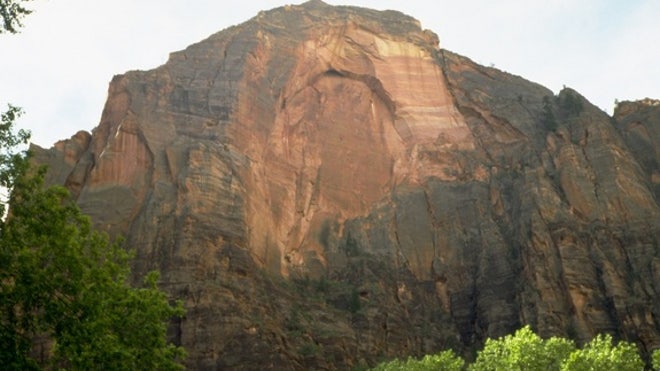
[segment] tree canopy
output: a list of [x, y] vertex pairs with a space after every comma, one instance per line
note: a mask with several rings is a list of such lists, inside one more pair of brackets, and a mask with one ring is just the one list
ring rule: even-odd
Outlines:
[[409, 357], [405, 360], [396, 360], [382, 363], [371, 370], [375, 371], [423, 371], [427, 370], [442, 371], [462, 371], [465, 365], [465, 361], [450, 350], [446, 350], [437, 354], [431, 355], [427, 355], [420, 359]]
[[0, 0], [0, 19], [1, 17], [0, 33], [8, 32], [16, 34], [22, 25], [21, 21], [23, 17], [33, 12], [27, 8], [22, 4], [31, 0]]
[[158, 273], [152, 272], [147, 276], [142, 287], [134, 288], [128, 284], [130, 255], [119, 243], [110, 241], [108, 236], [93, 229], [90, 221], [69, 197], [67, 190], [58, 186], [44, 187], [44, 169], [30, 169], [27, 152], [16, 150], [16, 144], [24, 143], [30, 138], [27, 132], [14, 133], [13, 122], [21, 110], [11, 106], [2, 116], [0, 128], [0, 184], [9, 191], [9, 213], [0, 223], [0, 364], [5, 369], [25, 370], [36, 369], [106, 369], [111, 370], [148, 369], [169, 370], [182, 368], [179, 362], [184, 353], [182, 348], [167, 342], [166, 333], [169, 319], [183, 315], [182, 304], [170, 304], [166, 294], [157, 289]]
[[[409, 370], [439, 370], [500, 371], [522, 370], [529, 371], [546, 371], [550, 370], [565, 371], [638, 371], [645, 367], [635, 345], [621, 340], [615, 345], [610, 335], [599, 335], [580, 348], [576, 347], [573, 341], [558, 337], [543, 339], [526, 326], [512, 334], [496, 339], [487, 339], [483, 349], [479, 351], [474, 362], [466, 366], [464, 361], [449, 349], [434, 355], [428, 355], [420, 359], [395, 360], [379, 364], [374, 370], [382, 371]], [[660, 350], [656, 350], [651, 357], [654, 369], [660, 371]]]
[[472, 371], [503, 370], [559, 370], [563, 359], [569, 356], [575, 349], [574, 343], [566, 339], [554, 337], [545, 340], [533, 332], [530, 327], [526, 326], [512, 334], [498, 339], [487, 339], [484, 348], [479, 352], [475, 361], [469, 368]]

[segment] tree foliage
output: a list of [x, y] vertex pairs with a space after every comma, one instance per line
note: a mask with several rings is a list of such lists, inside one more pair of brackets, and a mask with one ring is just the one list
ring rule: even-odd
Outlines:
[[375, 371], [422, 371], [426, 370], [443, 371], [459, 371], [463, 369], [465, 364], [463, 359], [450, 350], [446, 350], [433, 355], [427, 355], [420, 359], [411, 358], [411, 357], [405, 360], [395, 360], [388, 362], [382, 363], [373, 369]]
[[542, 108], [541, 121], [548, 131], [556, 131], [558, 127], [558, 123], [553, 111], [553, 105], [552, 100], [550, 96], [544, 96], [542, 102]]
[[[429, 355], [419, 360], [411, 358], [404, 360], [395, 360], [380, 364], [373, 370], [386, 371], [409, 370], [459, 370], [466, 369], [470, 371], [508, 371], [512, 370], [539, 371], [555, 370], [560, 371], [613, 371], [644, 370], [644, 364], [639, 355], [636, 347], [632, 344], [622, 341], [615, 345], [610, 335], [598, 335], [582, 348], [577, 348], [572, 340], [556, 337], [543, 339], [533, 332], [530, 327], [526, 326], [512, 334], [496, 339], [487, 339], [484, 348], [478, 352], [475, 362], [465, 367], [465, 361], [450, 351], [445, 351], [435, 355]], [[655, 369], [660, 370], [660, 350], [656, 350], [653, 354], [653, 362]]]
[[579, 96], [573, 91], [569, 89], [564, 89], [559, 93], [558, 99], [559, 105], [565, 115], [570, 116], [577, 116], [583, 111], [584, 107], [583, 103]]
[[0, 0], [0, 16], [2, 23], [0, 26], [0, 33], [8, 32], [13, 33], [17, 33], [19, 29], [22, 25], [21, 21], [23, 17], [33, 12], [21, 4], [31, 0]]
[[[18, 175], [26, 170], [27, 166], [26, 155], [25, 151], [18, 147], [27, 145], [31, 135], [26, 130], [20, 130], [15, 134], [12, 129], [14, 121], [20, 117], [22, 113], [21, 109], [12, 105], [8, 105], [7, 111], [0, 114], [0, 188], [6, 192], [12, 185], [13, 181]], [[4, 202], [8, 199], [4, 194], [0, 203], [0, 216], [4, 215], [6, 206]]]
[[620, 371], [636, 371], [644, 369], [644, 364], [639, 355], [636, 347], [632, 344], [625, 342], [620, 342], [614, 346], [611, 335], [608, 334], [604, 335], [598, 335], [581, 349], [572, 352], [568, 358], [563, 362], [561, 369], [563, 371], [619, 370]]
[[181, 369], [179, 362], [184, 350], [166, 342], [167, 323], [174, 316], [183, 315], [182, 304], [171, 305], [166, 295], [155, 287], [159, 276], [155, 272], [148, 275], [142, 288], [128, 286], [130, 255], [116, 242], [111, 242], [107, 235], [94, 231], [89, 220], [69, 198], [67, 190], [62, 187], [43, 187], [45, 169], [29, 169], [26, 153], [12, 150], [15, 144], [24, 142], [29, 136], [26, 132], [13, 133], [12, 124], [18, 111], [11, 106], [0, 128], [0, 179], [10, 193], [10, 213], [0, 224], [0, 364], [5, 369], [27, 370], [44, 368], [99, 369], [119, 370], [136, 369]]
[[501, 370], [557, 370], [562, 360], [566, 358], [575, 348], [573, 341], [555, 337], [545, 340], [533, 332], [528, 325], [512, 334], [498, 339], [488, 339], [483, 349], [479, 352], [475, 362], [468, 369], [472, 371]]

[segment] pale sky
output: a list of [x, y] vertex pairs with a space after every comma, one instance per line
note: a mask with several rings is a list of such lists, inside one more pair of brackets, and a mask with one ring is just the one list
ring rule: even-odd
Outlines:
[[[235, 1], [205, 0], [36, 0], [27, 4], [36, 11], [26, 19], [22, 34], [0, 34], [0, 110], [5, 111], [7, 102], [23, 107], [26, 113], [19, 121], [20, 126], [30, 129], [35, 143], [49, 148], [56, 140], [68, 138], [79, 130], [90, 130], [98, 124], [106, 97], [108, 84], [113, 75], [136, 69], [148, 70], [165, 63], [170, 52], [179, 50], [229, 26], [244, 22], [259, 12], [293, 2], [284, 0], [253, 0]], [[565, 85], [574, 88], [602, 109], [610, 113], [615, 100], [635, 100], [647, 97], [660, 98], [660, 0], [411, 0], [326, 0], [333, 5], [345, 4], [380, 9], [395, 9], [419, 19], [423, 28], [431, 29], [439, 35], [441, 47], [457, 52], [485, 65], [490, 65], [539, 83], [557, 92]]]

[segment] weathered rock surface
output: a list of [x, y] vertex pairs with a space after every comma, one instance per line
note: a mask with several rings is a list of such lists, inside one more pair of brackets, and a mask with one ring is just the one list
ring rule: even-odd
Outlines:
[[656, 200], [660, 200], [660, 148], [658, 145], [660, 142], [660, 100], [645, 99], [637, 102], [622, 102], [618, 104], [614, 114], [614, 118], [626, 144], [645, 173], [648, 181], [650, 182]]
[[35, 149], [37, 161], [50, 165], [49, 181], [69, 186], [81, 207], [101, 228], [126, 237], [127, 246], [137, 250], [136, 274], [159, 268], [164, 289], [185, 302], [187, 317], [172, 326], [172, 336], [187, 348], [191, 369], [345, 369], [400, 355], [428, 353], [449, 347], [468, 353], [488, 336], [500, 336], [528, 323], [544, 336], [564, 334], [582, 341], [605, 331], [649, 349], [660, 347], [660, 125], [660, 106], [651, 102], [622, 102], [612, 119], [569, 88], [556, 95], [544, 87], [440, 49], [435, 34], [421, 29], [418, 22], [398, 12], [329, 6], [319, 1], [271, 10], [172, 55], [167, 63], [151, 71], [133, 71], [113, 78], [99, 126], [90, 135], [82, 132], [48, 150]]

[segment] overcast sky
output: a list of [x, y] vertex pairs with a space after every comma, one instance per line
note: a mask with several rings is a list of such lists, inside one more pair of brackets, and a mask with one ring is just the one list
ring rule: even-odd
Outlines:
[[[90, 130], [98, 124], [111, 77], [129, 70], [154, 68], [164, 63], [170, 52], [179, 50], [229, 26], [246, 21], [260, 11], [287, 4], [292, 1], [262, 0], [225, 1], [213, 0], [37, 0], [27, 3], [36, 11], [24, 21], [26, 27], [19, 35], [0, 34], [0, 110], [4, 111], [7, 102], [23, 107], [26, 113], [19, 123], [33, 132], [33, 142], [49, 148], [56, 140], [67, 138], [80, 129]], [[442, 47], [457, 52], [485, 65], [491, 65], [542, 84], [556, 92], [564, 85], [574, 88], [603, 110], [611, 113], [615, 100], [633, 100], [647, 97], [660, 98], [660, 0], [402, 0], [326, 0], [331, 4], [348, 4], [380, 9], [396, 9], [419, 19], [424, 27], [438, 33]]]

